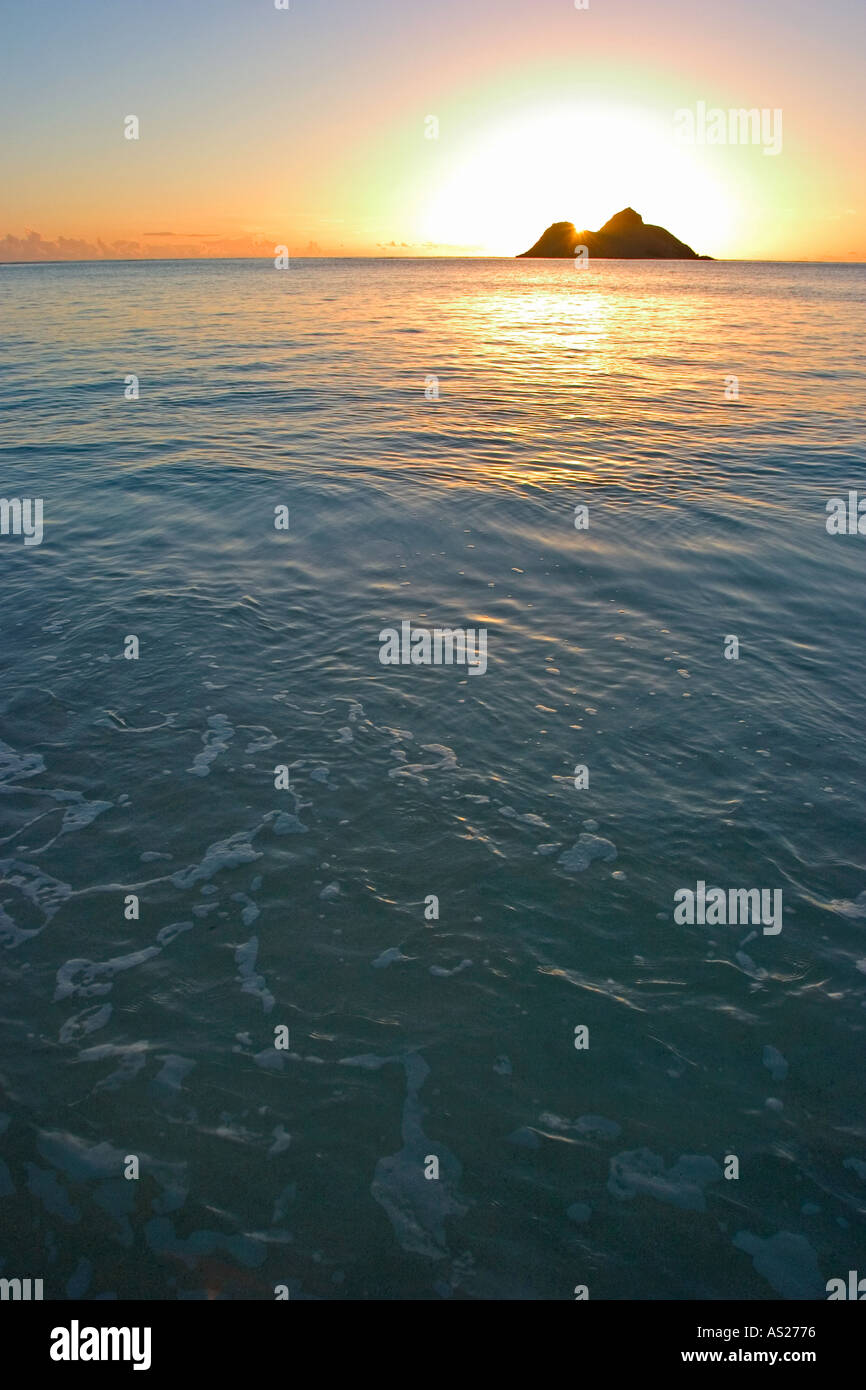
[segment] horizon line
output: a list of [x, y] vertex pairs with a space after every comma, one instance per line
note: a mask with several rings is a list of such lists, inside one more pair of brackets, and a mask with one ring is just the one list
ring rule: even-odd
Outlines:
[[[239, 261], [273, 261], [273, 255], [256, 256], [100, 257], [0, 261], [1, 267], [55, 265], [161, 264], [200, 263]], [[528, 257], [517, 253], [513, 255], [376, 255], [367, 253], [351, 255], [289, 255], [289, 261], [374, 260], [401, 261], [477, 261], [495, 260], [570, 261], [572, 257]], [[703, 264], [765, 264], [866, 265], [866, 255], [857, 258], [812, 260], [805, 258], [695, 257]], [[693, 263], [691, 258], [637, 257], [588, 257], [589, 261], [628, 263], [642, 262], [661, 263]]]

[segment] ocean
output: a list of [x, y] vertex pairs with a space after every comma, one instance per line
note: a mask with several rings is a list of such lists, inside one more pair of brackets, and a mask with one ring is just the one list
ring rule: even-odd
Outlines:
[[[0, 1277], [43, 1279], [45, 1299], [811, 1299], [864, 1263], [866, 959], [864, 564], [857, 491], [864, 497], [866, 269], [862, 265], [464, 260], [291, 260], [51, 264], [0, 267], [2, 439], [0, 833]], [[484, 633], [485, 662], [434, 662], [420, 637], [417, 664], [383, 664], [386, 631]]]

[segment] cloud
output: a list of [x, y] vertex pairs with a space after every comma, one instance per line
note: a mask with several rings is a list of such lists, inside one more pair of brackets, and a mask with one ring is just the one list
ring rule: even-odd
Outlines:
[[86, 259], [118, 259], [134, 254], [138, 243], [126, 242], [116, 242], [110, 245], [100, 240], [90, 242], [76, 238], [60, 237], [53, 241], [44, 239], [38, 231], [28, 230], [23, 238], [8, 234], [0, 238], [0, 261], [40, 261]]
[[218, 233], [192, 233], [158, 232], [142, 233], [148, 240], [117, 240], [109, 242], [99, 238], [92, 240], [60, 236], [54, 239], [46, 238], [38, 231], [28, 229], [22, 237], [9, 233], [0, 237], [0, 262], [25, 263], [60, 261], [227, 257], [272, 257], [280, 239], [255, 234], [234, 238], [221, 237]]
[[377, 242], [375, 247], [386, 252], [407, 250], [417, 256], [473, 256], [485, 254], [484, 247], [477, 245], [457, 245], [445, 243], [426, 242], [416, 243], [398, 242], [392, 240], [388, 242]]
[[233, 258], [274, 258], [278, 245], [288, 245], [290, 256], [307, 257], [350, 255], [470, 256], [483, 254], [483, 248], [476, 245], [396, 242], [354, 243], [347, 247], [343, 242], [307, 240], [306, 244], [282, 234], [266, 234], [259, 228], [246, 228], [238, 237], [226, 237], [219, 233], [152, 231], [140, 233], [140, 239], [103, 240], [59, 236], [54, 239], [44, 237], [41, 232], [28, 229], [22, 237], [9, 233], [0, 237], [0, 263], [37, 263], [41, 262]]

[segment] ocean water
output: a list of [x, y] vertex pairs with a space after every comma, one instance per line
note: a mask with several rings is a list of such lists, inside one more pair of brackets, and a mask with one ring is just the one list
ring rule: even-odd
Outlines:
[[[826, 503], [866, 484], [864, 449], [866, 270], [863, 266], [489, 261], [243, 261], [2, 266], [2, 496], [44, 500], [42, 544], [1, 536], [0, 835], [0, 1277], [43, 1277], [45, 1298], [220, 1298], [435, 1299], [631, 1299], [823, 1299], [827, 1280], [864, 1267], [866, 938], [864, 536], [828, 533]], [[381, 664], [379, 631], [402, 623], [487, 630], [487, 668]], [[675, 922], [675, 893], [698, 885], [782, 890], [781, 928]]]

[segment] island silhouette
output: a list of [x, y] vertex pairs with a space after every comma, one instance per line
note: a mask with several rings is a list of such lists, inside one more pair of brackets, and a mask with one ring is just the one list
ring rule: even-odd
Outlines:
[[548, 227], [536, 243], [519, 257], [536, 258], [574, 258], [578, 247], [586, 247], [584, 254], [590, 258], [621, 259], [696, 259], [709, 260], [713, 257], [698, 255], [693, 249], [662, 227], [644, 223], [642, 217], [630, 206], [612, 216], [597, 232], [586, 230], [578, 232], [572, 222], [557, 222]]

